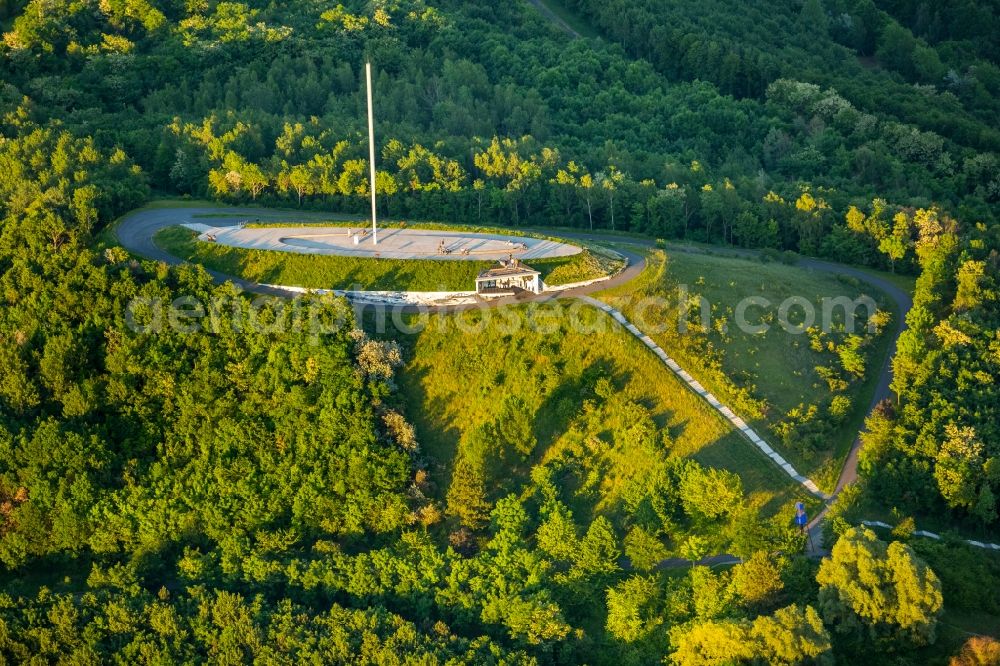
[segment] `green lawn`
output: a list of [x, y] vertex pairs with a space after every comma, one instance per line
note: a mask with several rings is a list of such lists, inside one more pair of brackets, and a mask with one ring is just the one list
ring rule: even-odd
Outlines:
[[[814, 341], [809, 334], [792, 335], [778, 325], [777, 312], [780, 303], [791, 296], [801, 296], [814, 305], [820, 325], [823, 297], [871, 295], [882, 309], [892, 312], [888, 298], [864, 284], [811, 270], [755, 260], [704, 254], [656, 250], [648, 252], [648, 268], [637, 281], [597, 295], [621, 310], [656, 340], [683, 367], [749, 422], [776, 450], [825, 489], [832, 491], [843, 459], [863, 421], [888, 342], [887, 333], [868, 340], [861, 352], [867, 357], [863, 378], [854, 378], [842, 368], [839, 355], [828, 346], [839, 348], [845, 335], [836, 328], [843, 323], [842, 310], [835, 311], [833, 332]], [[678, 286], [685, 284], [690, 296], [703, 295], [711, 305], [712, 329], [699, 330], [697, 309], [692, 310], [687, 334], [678, 333]], [[763, 333], [747, 333], [735, 326], [735, 310], [741, 299], [752, 296], [770, 300], [769, 307], [750, 306], [745, 313], [749, 324], [770, 323], [770, 329]], [[807, 422], [789, 425], [787, 442], [773, 429], [793, 419], [789, 412], [796, 409], [806, 414], [811, 404], [820, 408]], [[834, 419], [822, 410], [835, 393], [851, 400], [848, 407], [842, 397], [840, 416]], [[835, 381], [847, 381], [834, 391], [818, 370], [819, 366], [836, 372]], [[647, 297], [661, 297], [661, 302], [650, 307], [641, 300]], [[864, 334], [864, 310], [860, 308], [858, 330]], [[797, 321], [795, 308], [788, 314], [792, 324]]]
[[[257, 282], [311, 288], [356, 288], [370, 290], [448, 291], [468, 291], [473, 289], [477, 274], [495, 264], [488, 261], [409, 260], [364, 258], [328, 255], [301, 254], [269, 250], [251, 250], [198, 241], [196, 233], [183, 227], [169, 227], [159, 231], [154, 239], [158, 246], [178, 257], [224, 273]], [[568, 257], [532, 260], [530, 265], [542, 273], [542, 278], [547, 284], [556, 285], [597, 278], [617, 270], [621, 262], [601, 254], [596, 250], [586, 250], [581, 253]]]
[[227, 204], [214, 200], [183, 198], [166, 198], [164, 199], [153, 199], [143, 206], [140, 210], [145, 209], [163, 209], [186, 208], [225, 208]]
[[[729, 469], [740, 474], [750, 502], [770, 513], [785, 509], [794, 499], [806, 499], [804, 492], [757, 450], [744, 441], [712, 408], [683, 385], [649, 350], [607, 315], [578, 301], [561, 300], [556, 304], [535, 305], [430, 317], [421, 332], [408, 336], [393, 331], [389, 335], [404, 342], [408, 362], [400, 381], [408, 418], [414, 423], [423, 454], [430, 459], [433, 480], [442, 498], [450, 481], [453, 462], [464, 447], [482, 446], [475, 434], [488, 424], [499, 424], [501, 431], [530, 431], [528, 450], [521, 455], [497, 454], [502, 445], [491, 440], [486, 444], [496, 456], [489, 468], [494, 493], [521, 492], [529, 486], [532, 467], [559, 462], [561, 485], [571, 490], [575, 515], [586, 518], [599, 512], [617, 520], [622, 496], [633, 480], [649, 479], [670, 455], [689, 456], [706, 465]], [[666, 441], [652, 449], [638, 446], [631, 429], [648, 415]], [[536, 329], [512, 324], [532, 319], [540, 324]], [[611, 392], [600, 388], [602, 377], [610, 382]]]

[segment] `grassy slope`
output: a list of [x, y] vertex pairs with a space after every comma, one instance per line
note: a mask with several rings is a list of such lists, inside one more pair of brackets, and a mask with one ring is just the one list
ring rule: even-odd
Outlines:
[[[487, 261], [458, 261], [373, 259], [326, 255], [312, 255], [264, 250], [249, 250], [196, 241], [197, 234], [183, 227], [169, 227], [157, 233], [154, 241], [165, 250], [181, 258], [227, 274], [258, 282], [314, 288], [357, 288], [374, 290], [449, 291], [471, 291], [477, 274], [495, 263]], [[588, 251], [569, 257], [532, 260], [531, 266], [542, 272], [542, 279], [549, 284], [563, 284], [600, 277], [614, 268], [613, 263]]]
[[[528, 459], [492, 472], [498, 491], [517, 491], [529, 482], [530, 467], [581, 447], [585, 469], [579, 474], [594, 481], [589, 489], [577, 487], [577, 516], [594, 510], [614, 516], [619, 493], [631, 477], [650, 475], [663, 460], [616, 442], [606, 433], [581, 433], [573, 418], [584, 409], [587, 384], [596, 374], [611, 379], [617, 391], [646, 407], [658, 427], [668, 429], [674, 454], [693, 457], [706, 465], [728, 468], [740, 474], [752, 502], [773, 511], [801, 493], [785, 475], [739, 437], [710, 407], [682, 385], [654, 355], [610, 318], [595, 309], [572, 301], [560, 301], [558, 306], [540, 306], [538, 320], [552, 329], [502, 331], [509, 317], [528, 317], [532, 306], [457, 315], [435, 315], [422, 332], [405, 339], [408, 364], [400, 379], [409, 417], [415, 424], [423, 452], [431, 458], [435, 481], [442, 497], [450, 480], [450, 465], [469, 432], [499, 416], [505, 396], [519, 397], [529, 411], [537, 446]], [[578, 319], [587, 326], [580, 330], [572, 323]], [[558, 317], [549, 307], [563, 308]]]
[[[810, 349], [808, 335], [790, 335], [775, 323], [765, 335], [746, 334], [730, 324], [725, 337], [714, 332], [708, 336], [713, 346], [722, 352], [720, 369], [706, 368], [706, 359], [676, 332], [676, 284], [686, 284], [691, 294], [703, 294], [713, 306], [713, 320], [726, 315], [732, 325], [733, 311], [741, 298], [762, 295], [773, 304], [769, 311], [775, 312], [780, 302], [792, 295], [802, 296], [815, 305], [819, 317], [821, 297], [854, 296], [867, 292], [883, 307], [890, 306], [881, 294], [840, 281], [834, 276], [780, 264], [765, 264], [755, 260], [679, 252], [651, 252], [648, 270], [634, 283], [600, 293], [599, 297], [634, 315], [637, 298], [652, 294], [666, 294], [672, 306], [646, 319], [654, 324], [662, 323], [664, 330], [651, 336], [708, 388], [741, 413], [740, 403], [729, 388], [717, 380], [717, 371], [757, 387], [753, 394], [766, 400], [768, 408], [764, 418], [748, 419], [761, 434], [799, 469], [812, 476], [821, 486], [832, 490], [843, 458], [862, 423], [889, 338], [883, 334], [872, 348], [865, 381], [854, 383], [847, 391], [852, 400], [852, 411], [833, 437], [828, 450], [809, 456], [782, 448], [767, 427], [781, 420], [788, 411], [801, 403], [813, 404], [829, 393], [826, 385], [814, 370], [817, 365], [836, 365], [836, 358], [829, 352], [817, 353]], [[757, 323], [764, 310], [755, 306], [747, 310], [749, 323]]]

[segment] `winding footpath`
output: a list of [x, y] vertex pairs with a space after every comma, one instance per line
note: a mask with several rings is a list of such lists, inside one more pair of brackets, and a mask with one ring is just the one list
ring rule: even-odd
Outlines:
[[647, 335], [626, 319], [622, 312], [599, 300], [588, 296], [580, 296], [583, 301], [605, 312], [621, 324], [634, 336], [645, 345], [685, 384], [702, 399], [706, 401], [716, 412], [763, 454], [769, 458], [797, 483], [813, 495], [825, 501], [830, 499], [829, 495], [821, 491], [813, 481], [800, 474], [785, 458], [775, 451], [743, 420], [711, 393], [686, 371]]
[[[622, 313], [589, 294], [628, 283], [640, 275], [646, 266], [645, 256], [619, 247], [624, 243], [645, 250], [655, 247], [654, 242], [629, 236], [559, 231], [559, 236], [571, 240], [614, 242], [619, 245], [617, 249], [628, 261], [626, 268], [608, 280], [541, 294], [525, 294], [469, 304], [451, 305], [408, 306], [403, 309], [443, 312], [456, 312], [531, 302], [543, 302], [558, 298], [578, 298], [602, 310], [617, 321], [652, 351], [678, 378], [703, 399], [749, 441], [809, 492], [824, 501], [823, 507], [808, 525], [810, 555], [819, 556], [825, 554], [821, 547], [821, 525], [829, 508], [843, 489], [857, 479], [858, 455], [861, 445], [860, 435], [855, 440], [844, 462], [833, 495], [824, 493], [810, 480], [801, 475], [735, 414], [704, 388], [647, 336], [626, 319]], [[263, 222], [294, 218], [300, 220], [329, 219], [329, 215], [256, 208], [178, 207], [140, 209], [124, 216], [115, 229], [119, 241], [130, 253], [177, 266], [185, 261], [162, 250], [154, 241], [155, 233], [167, 227], [198, 222], [210, 226], [229, 226], [241, 220], [256, 218]], [[905, 316], [913, 304], [909, 294], [881, 276], [857, 268], [810, 258], [801, 258], [796, 266], [862, 281], [882, 291], [894, 302], [896, 309], [895, 329], [880, 370], [869, 408], [869, 413], [884, 399], [891, 397], [892, 361], [899, 336], [905, 328]], [[301, 293], [301, 289], [261, 284], [206, 269], [219, 282], [231, 282], [246, 291], [259, 294], [286, 297]], [[759, 253], [747, 250], [712, 248], [713, 253], [754, 259]], [[720, 554], [702, 561], [708, 564], [730, 564], [740, 561], [734, 555]], [[687, 560], [673, 559], [661, 563], [662, 569], [691, 565]], [[669, 245], [671, 251], [700, 253], [704, 251], [692, 246]], [[969, 541], [972, 546], [1000, 550], [1000, 545]], [[862, 521], [871, 526], [887, 526], [876, 521]], [[918, 535], [939, 538], [932, 533], [917, 531]], [[554, 230], [529, 230], [550, 233]]]

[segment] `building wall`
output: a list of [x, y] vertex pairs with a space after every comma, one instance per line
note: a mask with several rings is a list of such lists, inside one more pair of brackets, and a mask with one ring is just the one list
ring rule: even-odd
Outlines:
[[515, 276], [499, 278], [487, 281], [477, 281], [477, 291], [479, 291], [481, 285], [490, 285], [492, 282], [498, 288], [518, 288], [526, 290], [536, 294], [541, 292], [541, 283], [539, 274], [530, 276]]

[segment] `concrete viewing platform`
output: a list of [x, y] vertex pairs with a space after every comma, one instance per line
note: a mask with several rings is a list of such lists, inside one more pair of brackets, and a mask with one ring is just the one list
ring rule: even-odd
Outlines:
[[373, 258], [494, 261], [512, 257], [523, 260], [571, 256], [581, 252], [583, 248], [565, 243], [526, 236], [439, 230], [386, 228], [378, 230], [378, 245], [373, 245], [370, 227], [273, 227], [261, 228], [237, 226], [214, 227], [198, 224], [186, 225], [199, 233], [200, 240], [246, 249], [273, 250], [306, 254], [337, 255]]

